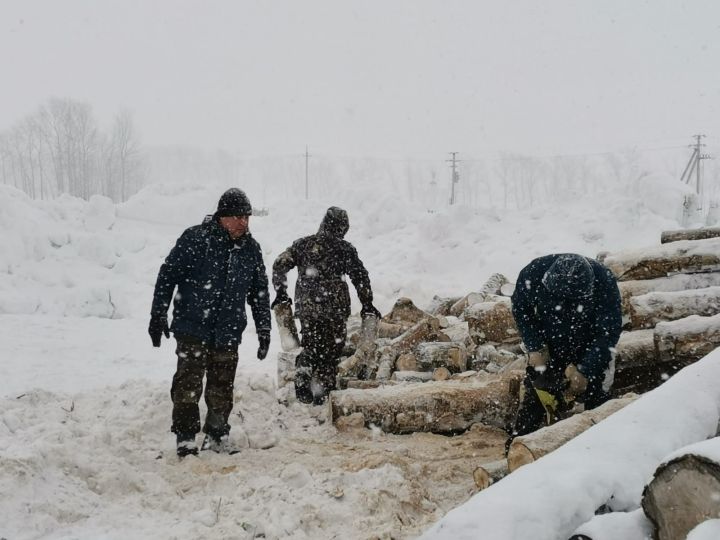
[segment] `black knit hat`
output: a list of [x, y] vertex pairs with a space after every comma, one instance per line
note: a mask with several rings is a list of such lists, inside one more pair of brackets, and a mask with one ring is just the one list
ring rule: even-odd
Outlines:
[[542, 281], [548, 291], [555, 296], [578, 299], [592, 296], [595, 275], [592, 266], [585, 257], [575, 254], [561, 254], [557, 258], [549, 268], [543, 277]]
[[222, 194], [219, 200], [217, 210], [215, 214], [218, 217], [248, 216], [252, 215], [252, 206], [246, 194], [241, 190], [237, 188], [231, 188]]

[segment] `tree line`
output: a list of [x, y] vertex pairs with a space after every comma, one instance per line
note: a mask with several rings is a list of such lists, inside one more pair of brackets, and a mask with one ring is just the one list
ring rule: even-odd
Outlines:
[[23, 190], [32, 198], [51, 199], [63, 193], [87, 199], [94, 194], [102, 194], [117, 202], [125, 200], [144, 185], [146, 172], [142, 151], [131, 113], [125, 110], [118, 112], [109, 130], [101, 130], [89, 104], [66, 98], [53, 98], [10, 128], [0, 133], [0, 182]]

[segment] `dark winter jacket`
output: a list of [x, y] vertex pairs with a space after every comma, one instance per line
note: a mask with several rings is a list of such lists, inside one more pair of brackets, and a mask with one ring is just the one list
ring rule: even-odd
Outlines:
[[270, 331], [271, 325], [267, 276], [259, 245], [248, 232], [238, 240], [233, 240], [214, 218], [209, 216], [203, 224], [186, 229], [160, 268], [155, 288], [152, 310], [152, 315], [166, 315], [175, 288], [172, 330], [176, 335], [192, 337], [206, 341], [214, 347], [232, 349], [237, 347], [247, 323], [245, 303], [250, 305], [257, 331]]
[[610, 270], [594, 260], [587, 259], [594, 275], [591, 294], [587, 297], [553, 296], [543, 282], [544, 275], [560, 255], [548, 255], [534, 260], [520, 272], [512, 298], [512, 308], [514, 317], [522, 338], [529, 351], [538, 351], [547, 345], [550, 355], [549, 372], [561, 372], [571, 363], [576, 364], [579, 371], [587, 377], [601, 377], [611, 358], [610, 349], [616, 345], [621, 332], [621, 301], [616, 281]]
[[328, 211], [317, 234], [305, 237], [296, 241], [286, 250], [278, 256], [273, 266], [273, 286], [279, 295], [286, 293], [287, 285], [287, 273], [294, 267], [298, 267], [298, 278], [295, 293], [295, 316], [310, 319], [346, 319], [350, 314], [350, 303], [349, 288], [343, 276], [348, 275], [356, 290], [362, 306], [372, 306], [373, 296], [369, 276], [354, 247], [343, 239], [349, 227], [346, 211], [332, 206]]

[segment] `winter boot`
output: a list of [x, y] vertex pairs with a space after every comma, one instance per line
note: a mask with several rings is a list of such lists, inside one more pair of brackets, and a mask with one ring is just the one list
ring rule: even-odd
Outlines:
[[198, 455], [198, 449], [196, 444], [194, 435], [186, 434], [177, 434], [177, 454], [179, 458], [182, 458], [189, 455]]
[[236, 447], [230, 443], [228, 435], [218, 437], [210, 434], [206, 434], [200, 449], [203, 451], [212, 451], [216, 453], [223, 453], [233, 455], [240, 452], [240, 448]]

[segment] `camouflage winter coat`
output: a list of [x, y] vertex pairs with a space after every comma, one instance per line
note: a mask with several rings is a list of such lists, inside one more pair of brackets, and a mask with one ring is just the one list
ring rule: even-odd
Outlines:
[[296, 241], [277, 258], [273, 266], [273, 285], [278, 294], [286, 293], [287, 286], [287, 274], [294, 266], [299, 270], [295, 293], [295, 313], [297, 317], [309, 319], [346, 319], [350, 314], [350, 304], [349, 288], [343, 276], [349, 276], [363, 306], [372, 306], [373, 295], [368, 274], [356, 250], [350, 243], [343, 239], [349, 227], [349, 223], [346, 211], [332, 206], [325, 216], [317, 234], [305, 237]]

